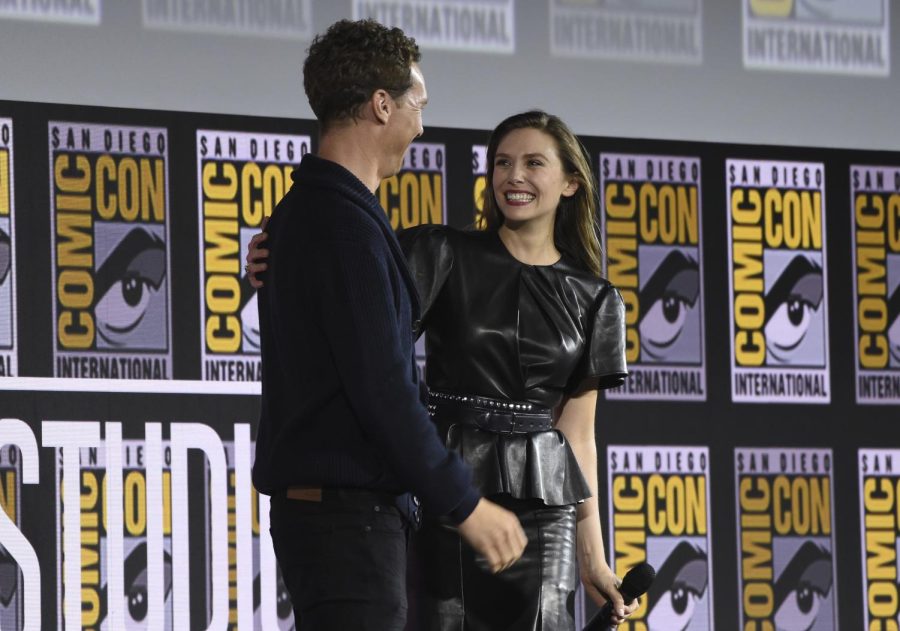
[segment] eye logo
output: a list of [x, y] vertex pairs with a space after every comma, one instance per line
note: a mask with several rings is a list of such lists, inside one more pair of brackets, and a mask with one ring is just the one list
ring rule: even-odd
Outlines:
[[9, 234], [1, 229], [0, 230], [0, 285], [4, 284], [6, 281], [12, 266], [12, 252], [11, 239]]
[[[276, 593], [276, 614], [280, 631], [291, 631], [295, 629], [292, 605], [289, 594], [285, 584], [279, 567], [277, 570]], [[255, 620], [255, 628], [261, 628], [261, 624], [259, 616], [261, 602], [260, 598], [261, 588], [261, 575], [257, 574], [253, 583], [253, 608], [256, 613]]]
[[768, 352], [775, 363], [819, 365], [823, 362], [821, 336], [811, 344], [804, 357], [802, 345], [814, 321], [818, 322], [818, 328], [821, 332], [821, 320], [823, 315], [820, 309], [824, 291], [821, 265], [801, 255], [792, 257], [764, 298], [766, 321], [764, 328]]
[[[147, 546], [146, 542], [141, 542], [129, 553], [124, 563], [124, 578], [125, 592], [124, 596], [126, 622], [129, 627], [136, 624], [144, 623], [147, 616], [149, 604], [147, 578]], [[166, 612], [171, 608], [172, 574], [172, 562], [170, 553], [163, 550], [163, 589]]]
[[164, 321], [165, 297], [163, 282], [166, 277], [166, 250], [164, 241], [158, 236], [142, 228], [132, 228], [114, 246], [109, 254], [100, 264], [95, 277], [95, 290], [98, 297], [94, 310], [97, 324], [98, 346], [112, 348], [167, 348], [166, 330], [159, 324]]
[[776, 628], [786, 631], [810, 631], [817, 620], [823, 599], [829, 595], [833, 580], [831, 572], [832, 564], [832, 555], [828, 550], [810, 541], [805, 541], [797, 551], [774, 584], [775, 620]]
[[685, 631], [691, 622], [698, 601], [705, 595], [709, 578], [709, 570], [707, 554], [700, 548], [686, 541], [680, 541], [657, 571], [656, 578], [647, 593], [648, 607], [648, 628], [652, 631]]
[[[685, 325], [689, 316], [697, 317], [694, 310], [697, 304], [700, 281], [698, 262], [677, 249], [668, 254], [656, 269], [640, 293], [641, 316], [639, 326], [643, 355], [647, 362], [661, 362], [671, 357], [678, 359], [678, 353], [671, 350], [686, 331]], [[698, 347], [694, 340], [693, 348]]]
[[706, 400], [706, 377], [704, 347], [701, 228], [701, 171], [699, 158], [625, 154], [600, 154], [601, 218], [607, 278], [621, 291], [626, 307], [626, 354], [630, 375], [622, 387], [606, 391], [606, 396], [613, 399]]
[[259, 353], [261, 348], [257, 302], [257, 294], [255, 289], [250, 285], [249, 278], [246, 274], [241, 277], [240, 285], [241, 291], [241, 299], [239, 309], [241, 315], [242, 327], [242, 335], [243, 345], [246, 352], [255, 353]]

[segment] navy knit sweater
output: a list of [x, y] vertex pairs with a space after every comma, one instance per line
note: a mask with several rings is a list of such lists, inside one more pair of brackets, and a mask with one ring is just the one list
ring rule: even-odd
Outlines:
[[414, 331], [419, 309], [414, 286], [395, 235], [375, 196], [352, 173], [335, 163], [307, 154], [293, 175], [294, 185], [275, 209], [267, 228], [270, 253], [264, 286], [258, 296], [263, 372], [261, 410], [252, 481], [260, 492], [271, 495], [294, 485], [367, 488], [397, 493], [411, 491], [435, 514], [447, 514], [458, 523], [470, 514], [478, 500], [467, 467], [444, 447], [421, 401], [414, 355]]

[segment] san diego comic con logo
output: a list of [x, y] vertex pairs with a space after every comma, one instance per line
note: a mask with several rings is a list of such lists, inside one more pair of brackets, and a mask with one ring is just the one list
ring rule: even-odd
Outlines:
[[158, 128], [49, 122], [49, 141], [53, 277], [54, 373], [55, 377], [127, 379], [171, 379], [171, 308], [169, 280], [169, 218], [167, 172], [168, 154], [166, 130]]
[[606, 392], [609, 398], [692, 400], [705, 400], [706, 394], [702, 287], [700, 162], [698, 158], [621, 154], [600, 154], [601, 216], [607, 278], [621, 291], [626, 307], [626, 354], [630, 375], [623, 387]]
[[853, 259], [856, 388], [857, 402], [892, 404], [900, 403], [900, 167], [851, 165], [850, 171]]
[[[900, 450], [870, 449], [859, 449], [858, 470], [860, 489], [860, 527], [861, 537], [864, 616], [861, 621], [865, 629], [873, 631], [896, 631], [898, 627], [898, 612], [900, 608], [900, 596], [898, 584], [898, 550], [900, 546]], [[894, 461], [899, 464], [895, 470]]]
[[274, 208], [292, 185], [291, 173], [310, 148], [310, 136], [232, 131], [197, 130], [197, 150], [200, 289], [203, 381], [259, 381], [261, 377], [260, 342], [256, 292], [243, 269], [243, 253], [264, 218], [270, 216]]
[[635, 2], [631, 0], [550, 0], [551, 51], [554, 56], [642, 60], [671, 63], [698, 63], [702, 61], [702, 0], [654, 0], [650, 2]]
[[832, 452], [828, 449], [737, 448], [735, 452], [735, 464], [739, 591], [739, 628], [748, 631], [832, 631], [837, 629], [837, 599], [835, 542], [834, 533]]
[[743, 58], [745, 67], [752, 68], [867, 75], [888, 75], [890, 71], [889, 12], [889, 0], [743, 0]]
[[824, 168], [821, 163], [780, 162], [757, 160], [726, 160], [729, 273], [729, 293], [733, 400], [747, 402], [793, 402], [826, 403], [830, 400], [827, 279], [825, 235]]
[[0, 376], [14, 376], [18, 373], [17, 358], [17, 325], [15, 279], [15, 206], [14, 181], [13, 128], [11, 119], [0, 117]]
[[657, 569], [656, 579], [635, 613], [619, 627], [623, 631], [706, 631], [713, 629], [713, 610], [709, 486], [709, 456], [707, 447], [608, 446], [609, 537], [612, 547], [613, 570], [620, 576], [639, 563], [648, 562]]

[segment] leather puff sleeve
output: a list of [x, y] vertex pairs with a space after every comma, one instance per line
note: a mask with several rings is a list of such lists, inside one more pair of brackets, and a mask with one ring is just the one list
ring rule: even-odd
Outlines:
[[586, 344], [585, 355], [570, 380], [568, 390], [575, 391], [587, 380], [595, 381], [591, 385], [600, 389], [621, 386], [627, 376], [625, 353], [626, 341], [625, 306], [619, 291], [612, 285], [604, 283], [599, 292], [586, 326]]
[[421, 323], [415, 332], [417, 337], [421, 334], [427, 324], [429, 314], [453, 266], [453, 250], [450, 240], [449, 228], [442, 225], [423, 225], [400, 231], [397, 236], [404, 253], [418, 293], [421, 310]]

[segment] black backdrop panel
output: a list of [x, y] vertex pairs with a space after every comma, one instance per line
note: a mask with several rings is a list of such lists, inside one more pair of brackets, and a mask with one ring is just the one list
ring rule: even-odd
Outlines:
[[[290, 183], [290, 169], [317, 144], [315, 124], [305, 121], [0, 101], [0, 505], [0, 628], [51, 628], [80, 613], [84, 628], [291, 627], [292, 622], [267, 535], [267, 501], [249, 483], [260, 379], [255, 295], [242, 272], [245, 245]], [[631, 382], [601, 397], [597, 415], [600, 503], [609, 560], [620, 574], [642, 558], [656, 565], [661, 579], [626, 629], [860, 628], [896, 618], [898, 505], [893, 459], [900, 447], [896, 426], [900, 388], [900, 154], [881, 152], [584, 137], [598, 179], [608, 276], [620, 285], [629, 307]], [[432, 128], [413, 144], [400, 173], [377, 192], [395, 228], [434, 222], [463, 228], [479, 223], [479, 195], [484, 188], [486, 131]], [[578, 619], [595, 609], [578, 597]], [[64, 492], [77, 477], [77, 504]]]

